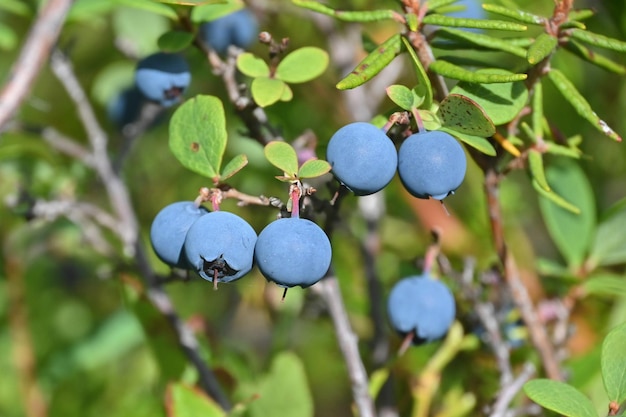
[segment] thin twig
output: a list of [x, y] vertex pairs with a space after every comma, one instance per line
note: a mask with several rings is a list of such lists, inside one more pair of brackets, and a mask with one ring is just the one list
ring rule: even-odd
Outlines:
[[3, 129], [5, 123], [12, 117], [28, 94], [37, 76], [47, 59], [53, 46], [56, 42], [68, 12], [73, 0], [50, 0], [45, 3], [31, 29], [17, 59], [11, 69], [6, 83], [0, 93], [0, 133]]
[[517, 394], [522, 390], [523, 386], [535, 373], [535, 368], [533, 364], [529, 362], [527, 362], [518, 376], [506, 386], [501, 388], [496, 401], [490, 414], [490, 417], [504, 417], [508, 415], [509, 406]]

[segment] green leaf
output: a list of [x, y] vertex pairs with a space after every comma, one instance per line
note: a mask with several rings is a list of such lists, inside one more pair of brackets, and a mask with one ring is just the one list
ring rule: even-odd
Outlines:
[[280, 98], [280, 101], [287, 102], [292, 100], [293, 98], [293, 91], [286, 83], [282, 94]]
[[496, 14], [507, 17], [522, 23], [537, 25], [542, 25], [548, 20], [541, 16], [535, 15], [531, 13], [499, 5], [493, 4], [483, 4], [482, 6], [484, 10]]
[[511, 22], [494, 20], [473, 19], [465, 18], [458, 18], [437, 14], [429, 14], [421, 21], [425, 24], [442, 26], [447, 27], [458, 27], [482, 29], [492, 29], [508, 31], [527, 31], [527, 26]]
[[546, 153], [578, 159], [581, 157], [582, 153], [580, 150], [574, 147], [568, 147], [557, 144], [553, 142], [546, 142], [547, 148]]
[[544, 32], [540, 34], [529, 48], [527, 52], [527, 59], [530, 64], [534, 65], [538, 63], [551, 54], [558, 45], [558, 39], [550, 34]]
[[406, 37], [401, 37], [402, 41], [410, 57], [415, 69], [417, 78], [417, 85], [415, 89], [417, 94], [424, 97], [423, 104], [424, 108], [429, 109], [432, 107], [433, 99], [433, 95], [432, 86], [425, 70], [412, 45]]
[[438, 9], [442, 8], [454, 3], [459, 0], [429, 0], [428, 3], [428, 9], [429, 11]]
[[387, 86], [386, 90], [388, 97], [397, 105], [401, 108], [408, 111], [418, 106], [415, 105], [415, 95], [413, 91], [407, 87], [402, 85], [392, 85], [388, 87]]
[[564, 49], [584, 60], [610, 72], [622, 75], [626, 74], [626, 67], [616, 62], [611, 59], [592, 50], [586, 46], [572, 39], [564, 45]]
[[546, 179], [545, 173], [542, 153], [534, 149], [530, 149], [528, 155], [529, 168], [532, 178], [546, 191], [552, 191]]
[[199, 95], [188, 100], [176, 109], [171, 119], [169, 130], [170, 137], [169, 142], [170, 149], [183, 166], [214, 181], [218, 179], [227, 139], [226, 123], [223, 105], [219, 98], [206, 95]]
[[286, 85], [282, 80], [266, 77], [258, 77], [253, 80], [251, 86], [251, 94], [256, 103], [261, 107], [266, 107], [277, 102], [283, 96]]
[[314, 413], [313, 399], [308, 384], [305, 369], [300, 358], [293, 352], [283, 352], [274, 357], [269, 373], [262, 381], [258, 388], [258, 398], [251, 402], [248, 410], [251, 417], [283, 416], [296, 417], [313, 417]]
[[32, 16], [33, 12], [26, 2], [22, 0], [3, 0], [0, 4], [0, 9], [17, 15], [27, 17]]
[[241, 170], [241, 169], [247, 165], [248, 161], [247, 156], [243, 154], [239, 154], [232, 158], [225, 166], [222, 171], [220, 175], [220, 182], [225, 180], [231, 177]]
[[619, 52], [626, 52], [626, 42], [611, 38], [598, 34], [590, 32], [586, 30], [577, 29], [573, 29], [569, 32], [573, 38], [580, 41], [594, 46]]
[[302, 47], [291, 52], [282, 59], [276, 68], [275, 77], [285, 82], [294, 84], [307, 82], [321, 75], [327, 68], [329, 61], [329, 57], [327, 52], [317, 47]]
[[588, 121], [598, 130], [607, 136], [621, 143], [622, 138], [610, 127], [603, 120], [598, 117], [582, 94], [577, 90], [573, 84], [563, 73], [553, 67], [548, 73], [548, 77], [566, 100], [572, 105], [579, 115]]
[[533, 89], [532, 104], [532, 112], [531, 116], [532, 124], [532, 129], [535, 141], [543, 137], [543, 121], [544, 117], [543, 104], [543, 87], [540, 81], [535, 84]]
[[601, 362], [602, 377], [606, 391], [610, 401], [618, 403], [622, 403], [626, 398], [626, 355], [624, 355], [624, 346], [626, 346], [626, 323], [623, 323], [609, 332], [605, 338], [602, 345]]
[[430, 131], [431, 130], [439, 130], [442, 126], [441, 122], [436, 114], [429, 110], [417, 110], [418, 115], [421, 119], [425, 129]]
[[212, 21], [227, 15], [245, 7], [244, 3], [240, 0], [226, 0], [216, 4], [203, 5], [192, 8], [191, 13], [191, 20], [195, 23], [199, 23]]
[[598, 417], [593, 404], [590, 399], [575, 388], [568, 384], [558, 381], [546, 379], [536, 379], [528, 382], [524, 385], [523, 389], [530, 399], [545, 408], [553, 411], [567, 417]]
[[296, 176], [299, 170], [298, 167], [298, 158], [295, 149], [288, 143], [280, 141], [273, 141], [264, 146], [264, 153], [267, 159], [271, 164], [280, 169], [288, 176]]
[[389, 378], [390, 374], [389, 368], [385, 367], [373, 371], [369, 379], [369, 383], [368, 392], [372, 398], [377, 398], [380, 391]]
[[330, 172], [331, 168], [332, 168], [328, 162], [324, 160], [316, 159], [309, 159], [302, 164], [298, 172], [298, 178], [315, 178]]
[[8, 26], [0, 22], [0, 50], [12, 50], [17, 46], [18, 42], [18, 38], [14, 30]]
[[442, 126], [439, 130], [443, 131], [452, 135], [461, 141], [470, 146], [487, 155], [492, 156], [496, 156], [497, 152], [493, 145], [489, 141], [483, 137], [470, 135], [453, 130]]
[[167, 417], [195, 417], [199, 416], [206, 417], [225, 417], [226, 413], [218, 404], [204, 393], [198, 389], [193, 388], [181, 383], [171, 383], [167, 385], [165, 405]]
[[449, 94], [440, 104], [437, 114], [441, 120], [443, 126], [465, 134], [482, 137], [490, 137], [496, 132], [494, 124], [481, 107], [475, 101], [468, 97], [458, 94]]
[[598, 226], [593, 244], [591, 249], [589, 262], [594, 265], [606, 266], [626, 263], [626, 209], [615, 212], [610, 216], [602, 220]]
[[[590, 184], [584, 172], [577, 163], [566, 159], [562, 159], [549, 165], [546, 169], [547, 180], [554, 193], [546, 192], [535, 179], [532, 184], [543, 191], [543, 196], [548, 197], [545, 193], [559, 196], [572, 207], [564, 206], [554, 199], [539, 198], [539, 205], [545, 224], [552, 239], [570, 268], [576, 269], [582, 265], [594, 234], [596, 224], [596, 216], [594, 195]], [[570, 209], [577, 208], [580, 214], [577, 214]]]
[[468, 48], [473, 45], [492, 50], [497, 50], [510, 53], [521, 58], [526, 58], [527, 50], [514, 44], [508, 39], [497, 38], [484, 34], [455, 29], [445, 28], [441, 28], [435, 32], [436, 38], [442, 38], [460, 42], [460, 46], [464, 46]]
[[152, 13], [166, 17], [173, 20], [177, 20], [178, 16], [175, 10], [171, 7], [161, 3], [157, 3], [151, 0], [116, 0], [117, 4], [126, 6], [134, 8]]
[[270, 73], [270, 69], [266, 62], [262, 59], [253, 54], [248, 52], [245, 52], [240, 54], [237, 58], [237, 67], [240, 72], [247, 76], [255, 78], [258, 77], [269, 77]]
[[190, 32], [178, 31], [173, 30], [165, 33], [158, 38], [157, 42], [159, 49], [165, 52], [178, 52], [183, 50], [191, 45], [194, 39], [194, 35]]
[[524, 80], [527, 78], [527, 74], [515, 74], [511, 73], [507, 74], [502, 73], [502, 70], [492, 69], [486, 69], [474, 72], [442, 60], [436, 60], [430, 64], [429, 69], [436, 73], [445, 77], [462, 81], [487, 84], [492, 83], [506, 83]]
[[626, 276], [620, 275], [598, 272], [600, 273], [595, 273], [587, 278], [582, 284], [583, 287], [587, 294], [606, 295], [612, 297], [622, 297], [626, 296]]
[[340, 90], [351, 89], [359, 86], [368, 81], [380, 72], [384, 68], [400, 53], [402, 47], [401, 36], [398, 34], [393, 35], [375, 49], [362, 60], [353, 71], [337, 83], [336, 88]]
[[337, 19], [350, 22], [369, 22], [387, 20], [393, 19], [398, 14], [391, 10], [350, 11], [338, 11], [316, 1], [302, 0], [292, 0], [293, 4], [313, 11], [337, 18]]
[[592, 9], [574, 9], [569, 12], [568, 17], [569, 20], [585, 20], [592, 17], [596, 14], [596, 11]]
[[[157, 40], [160, 35], [170, 30], [171, 22], [165, 17], [159, 14], [151, 13], [147, 13], [139, 9], [127, 7], [118, 7], [113, 11], [112, 20], [113, 28], [115, 37], [129, 44], [130, 48], [140, 56], [144, 56], [153, 53], [158, 49]], [[136, 29], [141, 26], [141, 30]]]

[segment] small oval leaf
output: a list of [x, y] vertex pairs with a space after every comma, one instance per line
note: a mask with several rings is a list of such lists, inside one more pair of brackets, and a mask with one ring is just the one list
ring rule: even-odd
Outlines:
[[168, 52], [178, 52], [183, 50], [192, 44], [194, 38], [193, 34], [189, 32], [179, 31], [168, 31], [159, 37], [157, 41], [158, 46], [161, 51]]
[[284, 57], [277, 66], [275, 74], [276, 78], [288, 83], [303, 83], [311, 80], [322, 74], [327, 68], [329, 61], [329, 57], [327, 52], [317, 47], [303, 47], [293, 51]]
[[445, 127], [470, 135], [484, 137], [490, 137], [496, 132], [495, 127], [493, 123], [482, 108], [475, 101], [468, 97], [457, 94], [449, 94], [440, 104], [439, 108], [437, 113]]
[[626, 400], [626, 355], [624, 355], [624, 346], [626, 346], [626, 323], [623, 323], [609, 332], [605, 338], [602, 345], [601, 362], [602, 376], [605, 388], [610, 401], [613, 401], [619, 404]]
[[613, 213], [602, 221], [598, 226], [592, 247], [590, 252], [589, 261], [590, 265], [594, 265], [606, 266], [626, 263], [626, 208]]
[[336, 84], [336, 89], [343, 90], [357, 87], [368, 81], [380, 72], [384, 68], [400, 53], [402, 47], [401, 36], [396, 33], [376, 48], [361, 61], [353, 71]]
[[232, 158], [225, 166], [222, 171], [220, 175], [220, 181], [223, 181], [231, 177], [241, 170], [241, 169], [247, 165], [248, 161], [247, 156], [243, 154], [239, 154]]
[[266, 62], [262, 59], [249, 52], [245, 52], [240, 54], [237, 58], [237, 69], [243, 74], [254, 78], [259, 77], [267, 77], [270, 75], [270, 71], [269, 67]]
[[226, 413], [217, 403], [201, 391], [185, 385], [181, 383], [170, 383], [167, 387], [165, 398], [165, 407], [167, 417], [194, 417], [198, 416], [209, 417], [225, 417]]
[[589, 398], [588, 398], [578, 390], [570, 385], [559, 381], [546, 379], [535, 379], [526, 383], [523, 388], [528, 397], [535, 402], [543, 407], [567, 417], [598, 417], [593, 404]]
[[410, 111], [414, 106], [414, 94], [412, 90], [405, 86], [401, 85], [392, 85], [388, 87], [387, 86], [386, 90], [388, 97], [397, 105], [402, 109]]
[[264, 146], [264, 153], [269, 162], [276, 167], [280, 169], [288, 176], [296, 176], [298, 172], [298, 158], [295, 149], [288, 143], [280, 141], [273, 141]]
[[254, 79], [251, 85], [251, 93], [254, 100], [260, 107], [266, 107], [277, 102], [283, 96], [286, 85], [283, 81], [267, 77], [259, 77]]
[[188, 100], [176, 109], [171, 119], [169, 129], [169, 147], [177, 159], [188, 169], [214, 180], [218, 178], [227, 139], [225, 116], [223, 105], [219, 98], [206, 95], [200, 95]]
[[224, 0], [216, 2], [216, 4], [209, 4], [197, 6], [191, 9], [191, 20], [195, 23], [199, 23], [212, 21], [227, 15], [245, 7], [244, 3], [239, 0], [222, 1]]
[[466, 134], [450, 129], [443, 127], [442, 126], [439, 130], [446, 132], [450, 134], [466, 144], [489, 156], [496, 156], [497, 152], [493, 145], [484, 137], [470, 135]]
[[318, 177], [327, 173], [332, 169], [331, 165], [327, 161], [318, 159], [309, 159], [302, 164], [298, 172], [298, 178], [313, 178]]

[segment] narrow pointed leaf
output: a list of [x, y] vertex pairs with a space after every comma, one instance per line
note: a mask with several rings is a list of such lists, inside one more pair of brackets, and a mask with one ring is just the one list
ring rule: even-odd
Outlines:
[[619, 52], [626, 52], [626, 42], [611, 38], [585, 30], [577, 29], [572, 29], [570, 32], [573, 38], [585, 43], [602, 48], [612, 50]]
[[626, 355], [624, 355], [624, 346], [626, 346], [626, 323], [624, 323], [609, 332], [605, 338], [602, 345], [601, 364], [603, 382], [610, 401], [613, 401], [619, 404], [626, 400]]
[[483, 4], [482, 6], [484, 10], [496, 14], [507, 17], [522, 23], [537, 25], [542, 25], [548, 20], [541, 16], [535, 15], [531, 13], [495, 4]]
[[424, 97], [423, 105], [424, 108], [429, 109], [432, 107], [433, 99], [433, 95], [432, 86], [425, 70], [419, 58], [409, 41], [406, 37], [402, 37], [402, 42], [407, 50], [416, 71], [417, 83], [416, 89], [418, 93]]
[[167, 417], [194, 417], [198, 416], [209, 417], [225, 417], [226, 413], [217, 403], [201, 391], [190, 387], [180, 383], [170, 383], [167, 387], [165, 403], [166, 413]]
[[449, 94], [440, 104], [439, 108], [437, 113], [442, 122], [443, 126], [456, 131], [470, 135], [484, 137], [484, 138], [492, 136], [495, 132], [495, 126], [483, 109], [475, 101], [468, 97], [457, 94]]
[[260, 77], [267, 77], [270, 75], [270, 71], [269, 67], [266, 62], [262, 59], [249, 52], [241, 53], [237, 58], [237, 69], [243, 74], [253, 78]]
[[574, 28], [582, 30], [586, 30], [586, 26], [584, 23], [570, 20], [560, 25], [560, 29], [570, 29]]
[[264, 153], [270, 163], [284, 172], [289, 176], [295, 176], [298, 172], [298, 158], [295, 149], [288, 143], [280, 141], [272, 141], [265, 146]]
[[190, 170], [214, 180], [218, 178], [227, 139], [226, 125], [223, 105], [219, 98], [206, 95], [198, 95], [179, 106], [171, 118], [169, 129], [169, 147], [181, 164]]
[[275, 76], [276, 78], [288, 83], [303, 83], [311, 80], [322, 74], [326, 69], [329, 62], [329, 57], [327, 52], [317, 47], [302, 47], [291, 52], [281, 60], [276, 69]]
[[533, 65], [538, 63], [551, 54], [556, 47], [558, 43], [557, 38], [548, 34], [544, 32], [539, 35], [536, 39], [534, 43], [530, 46], [527, 52], [527, 59], [529, 63]]
[[401, 85], [392, 85], [388, 87], [387, 86], [386, 90], [388, 97], [397, 105], [402, 109], [410, 111], [415, 106], [414, 101], [414, 94], [412, 90], [405, 86]]
[[465, 134], [445, 127], [442, 127], [437, 130], [441, 130], [450, 134], [466, 144], [489, 156], [496, 156], [497, 152], [493, 145], [485, 138], [483, 137]]
[[564, 46], [565, 49], [584, 60], [608, 71], [621, 75], [626, 74], [626, 68], [624, 65], [620, 64], [605, 56], [593, 51], [586, 46], [575, 40], [571, 39]]
[[458, 1], [459, 0], [429, 0], [428, 3], [428, 7], [429, 11], [431, 10], [435, 10], [440, 8], [445, 7]]
[[594, 16], [597, 12], [592, 9], [575, 9], [571, 11], [570, 11], [568, 15], [568, 19], [571, 20], [585, 20]]
[[340, 20], [352, 22], [367, 22], [387, 20], [393, 19], [397, 13], [391, 10], [352, 11], [342, 11], [336, 10], [316, 1], [302, 0], [292, 0], [293, 4], [310, 10], [330, 16], [332, 16]]
[[157, 41], [158, 46], [161, 51], [170, 52], [178, 52], [183, 50], [192, 44], [194, 37], [193, 33], [188, 32], [180, 31], [169, 31], [160, 36]]
[[485, 84], [492, 83], [505, 83], [523, 80], [527, 78], [527, 74], [505, 74], [495, 71], [485, 70], [473, 72], [445, 61], [437, 60], [432, 62], [429, 69], [438, 74], [448, 78], [475, 83], [481, 83]]
[[538, 140], [543, 138], [543, 121], [544, 117], [543, 106], [543, 88], [540, 81], [535, 84], [533, 91], [532, 104], [532, 112], [531, 116], [532, 126], [532, 130], [534, 135], [534, 139]]
[[[451, 93], [463, 95], [472, 99], [482, 107], [495, 125], [497, 126], [505, 124], [513, 120], [527, 103], [528, 97], [528, 90], [522, 81], [513, 82], [482, 84], [471, 82], [459, 82], [451, 91]], [[476, 71], [476, 74], [498, 74], [502, 76], [515, 75], [503, 69], [486, 69]]]
[[318, 159], [311, 159], [304, 162], [300, 168], [298, 172], [298, 178], [313, 178], [318, 177], [327, 173], [333, 168], [330, 165], [327, 161]]
[[561, 159], [552, 162], [545, 168], [547, 180], [552, 190], [548, 193], [535, 179], [532, 184], [545, 198], [539, 198], [539, 206], [544, 222], [553, 241], [570, 268], [574, 270], [580, 267], [585, 260], [595, 234], [596, 220], [595, 200], [592, 188], [582, 168], [576, 163], [568, 159]]
[[251, 93], [254, 100], [260, 107], [266, 107], [279, 101], [283, 95], [286, 84], [281, 80], [265, 77], [259, 77], [254, 79], [251, 85]]
[[473, 45], [492, 50], [499, 50], [505, 52], [507, 52], [519, 57], [526, 58], [527, 52], [524, 48], [514, 45], [508, 40], [502, 39], [479, 33], [471, 32], [456, 29], [442, 28], [436, 31], [436, 36], [443, 38], [462, 42], [466, 45]]
[[220, 176], [220, 181], [223, 181], [231, 177], [241, 170], [241, 169], [247, 165], [248, 161], [247, 156], [243, 154], [239, 154], [232, 158], [225, 166]]
[[598, 417], [594, 406], [590, 399], [575, 388], [568, 384], [558, 381], [546, 379], [535, 379], [526, 383], [523, 388], [528, 397], [535, 402], [545, 408], [553, 411], [567, 417]]
[[568, 78], [563, 73], [553, 67], [548, 73], [548, 77], [553, 83], [565, 99], [572, 105], [579, 115], [591, 123], [595, 128], [609, 137], [619, 142], [623, 139], [610, 127], [601, 119], [597, 115], [593, 110], [587, 101]]
[[449, 27], [457, 27], [483, 29], [492, 29], [508, 31], [527, 31], [527, 26], [516, 23], [505, 21], [476, 19], [462, 18], [458, 18], [437, 14], [429, 14], [421, 21], [425, 24]]
[[396, 33], [380, 45], [361, 61], [353, 71], [336, 84], [336, 88], [343, 90], [357, 87], [368, 81], [380, 72], [384, 68], [400, 53], [402, 47], [401, 36]]
[[554, 155], [564, 156], [576, 159], [580, 159], [582, 152], [576, 148], [572, 148], [560, 145], [553, 142], [546, 142], [547, 148], [546, 153]]
[[587, 294], [605, 295], [611, 297], [621, 297], [626, 296], [626, 276], [608, 273], [598, 273], [590, 276], [581, 284]]
[[531, 175], [538, 185], [542, 187], [544, 190], [549, 192], [551, 190], [546, 178], [545, 173], [542, 154], [538, 151], [534, 149], [530, 149], [528, 155], [529, 168]]

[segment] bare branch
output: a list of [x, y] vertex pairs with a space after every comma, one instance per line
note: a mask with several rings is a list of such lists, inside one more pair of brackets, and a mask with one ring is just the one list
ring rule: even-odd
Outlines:
[[507, 385], [502, 388], [497, 396], [497, 399], [490, 414], [490, 417], [505, 417], [509, 415], [508, 409], [510, 404], [518, 393], [522, 390], [523, 386], [535, 373], [535, 368], [533, 364], [529, 362], [527, 362], [518, 376]]
[[5, 123], [12, 117], [28, 94], [35, 80], [58, 37], [61, 29], [73, 0], [50, 0], [45, 3], [29, 33], [18, 58], [12, 67], [7, 81], [0, 94], [0, 133], [3, 129]]

